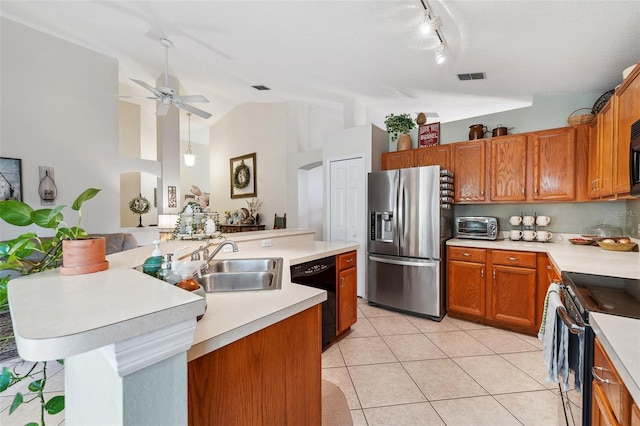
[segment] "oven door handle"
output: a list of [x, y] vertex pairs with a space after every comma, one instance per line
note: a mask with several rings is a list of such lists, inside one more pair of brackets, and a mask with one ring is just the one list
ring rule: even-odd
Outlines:
[[557, 315], [564, 324], [568, 327], [569, 331], [573, 334], [584, 334], [585, 328], [584, 326], [581, 326], [575, 323], [568, 314], [564, 306], [558, 306], [556, 310]]

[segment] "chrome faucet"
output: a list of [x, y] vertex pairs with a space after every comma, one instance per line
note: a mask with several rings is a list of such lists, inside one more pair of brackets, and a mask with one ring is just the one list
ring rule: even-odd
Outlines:
[[208, 248], [210, 245], [210, 243], [208, 243], [203, 246], [200, 247], [194, 251], [191, 255], [191, 259], [192, 261], [196, 261], [201, 260], [200, 256], [200, 252], [202, 252], [203, 253], [205, 258], [209, 258], [209, 252]]
[[230, 244], [233, 248], [233, 252], [237, 252], [239, 251], [237, 246], [235, 242], [230, 240], [225, 240], [218, 245], [208, 257], [207, 259], [207, 263], [212, 260], [219, 251], [226, 245]]

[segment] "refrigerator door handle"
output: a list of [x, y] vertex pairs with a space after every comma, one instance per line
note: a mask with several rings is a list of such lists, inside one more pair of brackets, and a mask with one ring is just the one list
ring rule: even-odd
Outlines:
[[402, 178], [401, 173], [398, 174], [398, 179], [397, 198], [396, 203], [398, 214], [397, 224], [398, 224], [397, 228], [399, 247], [403, 247], [404, 245], [405, 219], [405, 208], [404, 201], [405, 197], [404, 190], [404, 182]]
[[392, 259], [377, 257], [379, 256], [373, 256], [369, 255], [369, 260], [378, 262], [383, 263], [398, 265], [405, 266], [428, 267], [433, 267], [437, 265], [435, 262], [430, 262], [404, 261]]

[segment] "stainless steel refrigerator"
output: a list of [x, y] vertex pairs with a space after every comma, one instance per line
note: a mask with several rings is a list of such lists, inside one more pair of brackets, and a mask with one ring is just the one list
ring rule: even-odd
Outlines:
[[368, 204], [369, 220], [367, 294], [369, 303], [440, 320], [445, 316], [445, 241], [452, 237], [453, 223], [453, 174], [436, 166], [429, 166], [368, 173]]

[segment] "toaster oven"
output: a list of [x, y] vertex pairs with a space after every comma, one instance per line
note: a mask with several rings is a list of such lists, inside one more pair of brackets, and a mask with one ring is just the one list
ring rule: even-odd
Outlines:
[[494, 240], [498, 239], [499, 233], [498, 220], [496, 217], [478, 216], [465, 216], [455, 218], [455, 233], [457, 238], [489, 240]]

